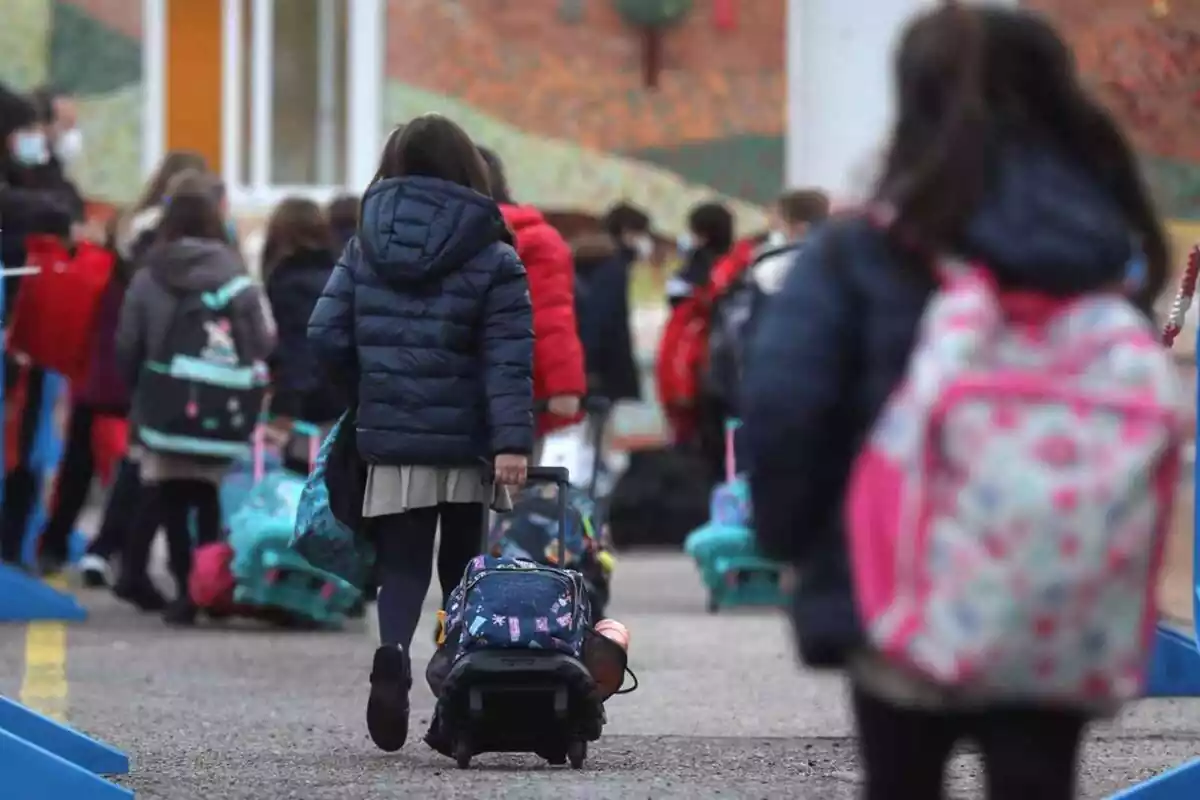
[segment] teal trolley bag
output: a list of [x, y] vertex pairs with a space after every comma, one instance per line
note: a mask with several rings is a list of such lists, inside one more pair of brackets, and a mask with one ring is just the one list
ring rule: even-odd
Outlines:
[[695, 560], [708, 593], [707, 608], [713, 614], [723, 608], [741, 606], [781, 606], [785, 602], [781, 586], [782, 564], [763, 558], [757, 551], [752, 524], [752, 511], [746, 478], [736, 470], [735, 433], [740, 422], [732, 419], [726, 423], [726, 479], [713, 490], [710, 505], [710, 521], [689, 534], [684, 544], [684, 551]]
[[[339, 627], [360, 598], [359, 586], [313, 565], [293, 549], [292, 541], [307, 477], [281, 468], [266, 469], [265, 443], [261, 426], [254, 434], [251, 483], [239, 506], [228, 516], [226, 540], [198, 550], [190, 583], [192, 600], [211, 617], [234, 615], [256, 618], [292, 627]], [[313, 437], [320, 435], [308, 425], [297, 424], [297, 434]], [[217, 575], [229, 587], [219, 594]]]

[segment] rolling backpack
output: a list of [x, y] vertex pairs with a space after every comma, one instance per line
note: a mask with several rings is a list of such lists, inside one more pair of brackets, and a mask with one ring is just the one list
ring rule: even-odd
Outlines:
[[215, 459], [244, 458], [250, 456], [250, 441], [263, 401], [268, 375], [265, 364], [246, 359], [242, 344], [236, 341], [232, 316], [234, 299], [253, 285], [249, 277], [239, 276], [215, 291], [180, 294], [165, 337], [141, 369], [135, 400], [138, 434], [142, 443], [151, 451]]
[[[292, 539], [306, 484], [305, 476], [281, 468], [267, 469], [261, 427], [255, 436], [251, 484], [238, 505], [227, 515], [227, 540], [197, 548], [189, 581], [189, 593], [196, 606], [212, 617], [235, 615], [262, 619], [284, 625], [337, 627], [360, 598], [359, 586], [311, 564], [292, 548]], [[298, 422], [295, 427], [302, 435], [314, 437], [320, 434], [315, 428]]]
[[986, 269], [944, 259], [936, 266], [941, 285], [927, 306], [906, 375], [886, 404], [855, 463], [847, 496], [846, 527], [858, 606], [870, 644], [885, 658], [938, 684], [997, 701], [1053, 702], [1089, 707], [1138, 697], [1156, 618], [1154, 589], [1178, 474], [1186, 402], [1176, 370], [1147, 318], [1114, 289], [1065, 299], [998, 290]]

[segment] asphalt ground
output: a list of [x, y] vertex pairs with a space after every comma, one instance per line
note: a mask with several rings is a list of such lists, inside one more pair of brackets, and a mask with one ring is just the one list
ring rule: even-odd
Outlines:
[[[69, 628], [66, 657], [69, 723], [126, 750], [133, 763], [131, 774], [118, 780], [144, 800], [285, 800], [356, 800], [368, 798], [537, 798], [607, 800], [726, 798], [843, 800], [857, 797], [859, 777], [843, 682], [838, 677], [803, 672], [796, 666], [786, 625], [777, 614], [762, 611], [706, 614], [702, 589], [691, 564], [678, 554], [628, 555], [619, 564], [611, 613], [630, 627], [632, 664], [642, 682], [639, 692], [610, 700], [604, 737], [592, 745], [585, 770], [552, 767], [532, 756], [483, 755], [466, 772], [419, 741], [434, 701], [421, 680], [414, 690], [413, 735], [400, 754], [382, 754], [368, 740], [363, 719], [373, 644], [361, 623], [337, 633], [283, 633], [246, 625], [203, 626], [187, 631], [167, 629], [157, 617], [139, 614], [103, 593], [78, 591], [92, 614], [87, 622]], [[1200, 753], [1200, 701], [1154, 701], [1139, 702], [1111, 724], [1097, 725], [1089, 741], [1082, 766], [1082, 797], [1099, 799]], [[17, 697], [25, 667], [25, 632], [14, 625], [0, 629], [0, 692]], [[953, 797], [979, 797], [977, 760], [965, 754], [953, 762], [948, 778]], [[414, 650], [419, 670], [433, 647], [423, 635]]]

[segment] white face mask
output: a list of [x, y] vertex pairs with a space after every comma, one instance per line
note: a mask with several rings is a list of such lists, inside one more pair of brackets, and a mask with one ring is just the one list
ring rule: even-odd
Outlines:
[[788, 234], [781, 230], [776, 229], [769, 232], [765, 242], [768, 247], [774, 248], [781, 247], [787, 244], [789, 240]]
[[65, 163], [73, 161], [82, 154], [84, 142], [83, 133], [79, 128], [72, 128], [59, 136], [55, 144], [55, 153], [60, 160]]
[[639, 260], [648, 260], [653, 256], [655, 249], [655, 244], [653, 238], [648, 235], [644, 235], [637, 238], [634, 243], [635, 251]]
[[48, 163], [50, 155], [48, 150], [45, 134], [39, 131], [28, 131], [16, 134], [12, 150], [12, 155], [17, 162], [24, 166], [38, 166]]
[[693, 236], [686, 231], [678, 236], [676, 242], [678, 255], [681, 257], [687, 257], [695, 248], [695, 241]]

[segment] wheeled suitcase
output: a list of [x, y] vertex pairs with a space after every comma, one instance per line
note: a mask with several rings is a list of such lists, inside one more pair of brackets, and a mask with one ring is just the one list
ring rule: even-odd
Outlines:
[[[533, 752], [553, 764], [568, 763], [578, 770], [586, 759], [588, 743], [599, 738], [605, 721], [604, 698], [582, 658], [591, 627], [587, 589], [579, 573], [521, 559], [480, 555], [469, 566], [444, 615], [442, 643], [427, 669], [427, 679], [438, 700], [426, 742], [439, 752], [455, 758], [460, 768], [467, 768], [475, 755], [491, 752]], [[559, 523], [567, 517], [570, 477], [567, 468], [535, 467], [528, 470], [528, 482], [557, 485]], [[559, 562], [566, 561], [566, 544], [559, 537]], [[484, 537], [490, 530], [485, 512]]]

